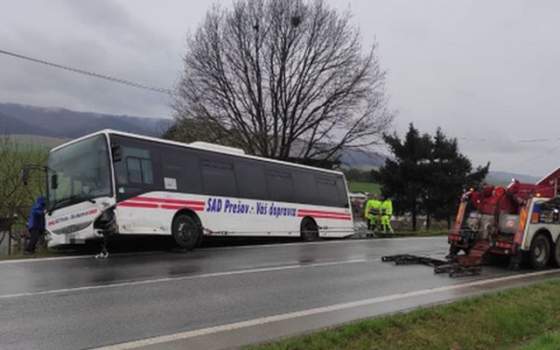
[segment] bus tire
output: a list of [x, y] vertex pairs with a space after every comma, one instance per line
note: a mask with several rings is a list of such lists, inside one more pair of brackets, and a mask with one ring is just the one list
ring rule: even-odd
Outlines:
[[530, 263], [533, 269], [539, 270], [545, 268], [548, 264], [550, 260], [551, 254], [551, 244], [549, 238], [544, 233], [540, 233], [535, 236], [532, 241], [530, 249], [529, 254]]
[[307, 217], [302, 220], [300, 227], [300, 235], [302, 240], [307, 242], [319, 240], [319, 232], [318, 227], [316, 223], [312, 218]]
[[173, 221], [172, 226], [172, 234], [175, 241], [180, 247], [187, 250], [191, 250], [195, 248], [201, 240], [202, 234], [202, 228], [200, 222], [196, 216], [196, 215], [184, 212], [183, 212], [176, 215]]

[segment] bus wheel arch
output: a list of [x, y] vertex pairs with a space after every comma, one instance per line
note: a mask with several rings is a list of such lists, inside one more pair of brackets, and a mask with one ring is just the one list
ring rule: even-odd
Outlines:
[[182, 248], [188, 250], [192, 250], [200, 244], [203, 235], [202, 224], [197, 214], [193, 211], [189, 209], [180, 209], [173, 217], [171, 228], [171, 233], [176, 243]]
[[537, 231], [532, 240], [529, 252], [529, 257], [531, 266], [535, 269], [539, 270], [545, 268], [549, 263], [551, 259], [552, 254], [555, 249], [553, 250], [554, 245], [552, 241], [551, 235], [549, 231], [545, 229], [540, 229], [542, 230]]
[[314, 218], [309, 216], [307, 216], [302, 219], [300, 226], [300, 236], [303, 241], [314, 241], [319, 239], [319, 228]]

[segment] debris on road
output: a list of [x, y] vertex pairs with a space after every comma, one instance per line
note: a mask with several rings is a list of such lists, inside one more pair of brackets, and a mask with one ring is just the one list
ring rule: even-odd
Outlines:
[[384, 256], [380, 259], [384, 262], [393, 262], [397, 265], [410, 265], [417, 264], [426, 265], [434, 268], [434, 273], [439, 274], [444, 273], [448, 273], [450, 277], [471, 276], [480, 274], [481, 270], [481, 265], [467, 265], [451, 260], [445, 260], [422, 256], [407, 254], [396, 255]]

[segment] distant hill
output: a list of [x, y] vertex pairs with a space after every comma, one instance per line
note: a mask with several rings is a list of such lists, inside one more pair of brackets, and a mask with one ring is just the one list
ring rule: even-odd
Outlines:
[[373, 168], [379, 168], [385, 164], [386, 156], [376, 152], [357, 150], [345, 150], [339, 159], [344, 167], [365, 170], [369, 170]]
[[152, 136], [160, 136], [172, 123], [171, 119], [151, 118], [145, 118], [123, 115], [114, 115], [74, 111], [62, 108], [48, 108], [17, 104], [9, 103], [0, 103], [0, 134], [37, 135], [65, 139], [75, 138], [106, 128]]
[[[170, 119], [154, 118], [147, 118], [124, 115], [114, 115], [89, 112], [79, 112], [61, 108], [49, 108], [9, 103], [0, 103], [0, 135], [11, 135], [20, 142], [26, 144], [38, 144], [53, 147], [67, 140], [85, 135], [103, 129], [111, 129], [151, 136], [160, 136], [174, 122]], [[364, 170], [381, 167], [385, 162], [386, 156], [376, 152], [360, 150], [346, 150], [340, 158], [342, 165], [347, 168], [354, 168]], [[523, 182], [535, 183], [539, 178], [532, 176], [499, 171], [490, 171], [486, 181], [493, 184], [508, 184], [513, 177]]]
[[536, 183], [540, 178], [534, 176], [501, 171], [490, 171], [486, 179], [486, 183], [487, 182], [494, 185], [506, 185], [510, 183], [512, 179], [516, 179], [521, 182], [528, 183]]
[[16, 116], [13, 116], [3, 113], [0, 107], [0, 134], [28, 134], [32, 132], [37, 135], [42, 135], [48, 133], [48, 131], [37, 125], [38, 126], [33, 127], [31, 123], [26, 122], [22, 120]]
[[[48, 137], [47, 144], [52, 145], [59, 144], [65, 140], [82, 136], [105, 128], [151, 136], [159, 136], [174, 122], [169, 119], [145, 118], [123, 115], [113, 115], [88, 112], [79, 112], [61, 108], [49, 108], [9, 103], [0, 103], [0, 134], [17, 135], [26, 140], [31, 140], [33, 135]], [[347, 150], [341, 157], [342, 164], [350, 168], [358, 168], [369, 169], [373, 167], [377, 168], [383, 165], [386, 157], [377, 153], [358, 150]]]

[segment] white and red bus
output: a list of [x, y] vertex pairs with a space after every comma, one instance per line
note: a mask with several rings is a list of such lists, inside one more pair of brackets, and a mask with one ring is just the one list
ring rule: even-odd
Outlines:
[[251, 156], [238, 149], [198, 142], [186, 144], [109, 130], [103, 130], [66, 143], [51, 150], [47, 165], [48, 193], [48, 208], [46, 218], [50, 246], [80, 243], [102, 237], [103, 233], [124, 235], [129, 234], [172, 235], [179, 245], [188, 249], [195, 247], [205, 235], [238, 236], [275, 236], [300, 237], [306, 241], [322, 237], [343, 237], [353, 234], [353, 222], [345, 176], [339, 172]]

